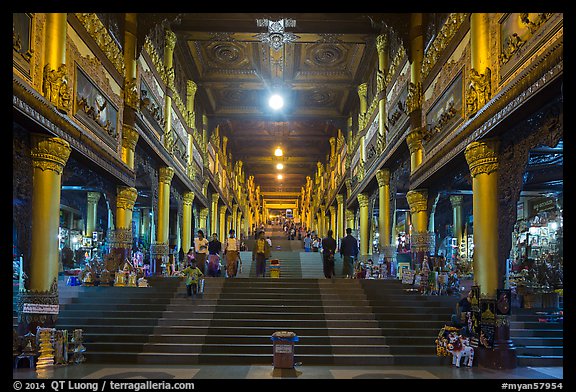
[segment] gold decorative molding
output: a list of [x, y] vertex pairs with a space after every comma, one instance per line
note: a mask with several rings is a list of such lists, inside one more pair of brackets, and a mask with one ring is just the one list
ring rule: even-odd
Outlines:
[[134, 151], [139, 138], [139, 134], [137, 130], [133, 127], [127, 124], [123, 124], [122, 131], [122, 146], [130, 150]]
[[411, 154], [423, 148], [422, 141], [422, 136], [421, 131], [417, 130], [414, 130], [407, 134], [406, 139], [406, 141], [408, 145], [409, 150]]
[[190, 191], [183, 194], [183, 204], [186, 205], [191, 206], [193, 203], [195, 197], [195, 193]]
[[462, 24], [471, 15], [468, 13], [454, 13], [450, 14], [434, 40], [429, 46], [424, 56], [422, 64], [422, 80], [426, 79], [429, 73], [439, 59], [442, 53], [447, 47]]
[[211, 195], [211, 199], [213, 203], [218, 203], [219, 199], [219, 195], [218, 193], [214, 193]]
[[376, 177], [378, 184], [379, 188], [390, 184], [390, 170], [385, 168], [386, 169], [381, 169], [376, 171]]
[[423, 98], [422, 89], [422, 84], [420, 81], [416, 84], [409, 82], [408, 93], [406, 100], [406, 106], [409, 114], [414, 111], [422, 108], [422, 102]]
[[483, 74], [479, 74], [473, 67], [470, 71], [470, 83], [466, 91], [466, 107], [468, 115], [473, 115], [489, 101], [492, 95], [491, 88], [491, 70], [487, 67]]
[[335, 197], [338, 205], [342, 204], [344, 200], [344, 196], [341, 194], [337, 194]]
[[376, 151], [377, 155], [381, 155], [384, 151], [386, 149], [387, 143], [386, 138], [386, 134], [378, 134], [377, 136]]
[[209, 181], [208, 177], [207, 179], [206, 177], [205, 179], [202, 186], [202, 192], [205, 197], [207, 197], [207, 192]]
[[225, 205], [221, 205], [223, 206], [219, 206], [218, 210], [219, 210], [220, 215], [224, 215], [225, 214], [227, 210], [227, 206]]
[[172, 167], [166, 166], [168, 167], [160, 167], [159, 170], [159, 181], [166, 184], [170, 184], [174, 175], [174, 170]]
[[354, 219], [354, 211], [348, 209], [347, 208], [345, 212], [346, 220], [349, 221]]
[[174, 32], [166, 28], [165, 33], [165, 50], [170, 51], [168, 52], [173, 52], [177, 41], [177, 38]]
[[124, 79], [124, 100], [125, 104], [132, 108], [136, 111], [138, 111], [140, 106], [140, 101], [138, 91], [137, 82], [136, 78]]
[[71, 153], [71, 148], [69, 143], [61, 138], [53, 137], [46, 137], [42, 135], [33, 134], [31, 137], [32, 144], [31, 153], [33, 167], [43, 170], [51, 170], [61, 175], [64, 167]]
[[357, 198], [360, 208], [367, 207], [368, 207], [369, 199], [368, 195], [364, 193], [359, 193], [357, 196]]
[[148, 36], [146, 36], [144, 46], [145, 51], [147, 52], [156, 70], [160, 75], [160, 79], [166, 84], [166, 71], [164, 67], [164, 64], [160, 56], [157, 52]]
[[50, 64], [46, 64], [44, 68], [43, 76], [42, 91], [43, 95], [47, 99], [60, 111], [67, 114], [70, 110], [71, 97], [69, 84], [67, 76], [67, 69], [66, 64], [61, 64], [56, 71], [56, 69], [52, 69]]
[[428, 191], [425, 189], [419, 189], [417, 190], [412, 190], [407, 192], [406, 196], [408, 203], [410, 207], [411, 214], [415, 214], [421, 212], [427, 212], [427, 205]]
[[200, 220], [204, 220], [207, 219], [209, 213], [209, 209], [207, 208], [201, 208], [199, 212], [199, 216]]
[[352, 179], [348, 178], [345, 180], [345, 184], [347, 191], [347, 197], [350, 198], [352, 191], [352, 187], [351, 180]]
[[74, 13], [89, 34], [95, 41], [120, 74], [125, 75], [125, 66], [123, 54], [119, 47], [114, 40], [106, 28], [95, 13]]
[[366, 97], [367, 91], [367, 83], [363, 83], [358, 86], [357, 90], [360, 100], [365, 103], [367, 100], [367, 95]]
[[385, 78], [385, 84], [388, 85], [391, 83], [392, 79], [397, 71], [397, 70], [402, 63], [406, 56], [406, 51], [404, 47], [405, 46], [401, 46], [391, 63], [388, 71]]
[[463, 196], [461, 195], [452, 195], [449, 197], [450, 201], [450, 202], [453, 208], [462, 207], [463, 203]]
[[117, 199], [116, 204], [117, 208], [128, 210], [133, 210], [134, 205], [136, 201], [138, 194], [136, 188], [121, 186], [117, 186]]
[[378, 52], [380, 53], [384, 51], [388, 43], [388, 39], [387, 35], [381, 34], [383, 35], [378, 35], [376, 39], [376, 47]]
[[472, 142], [465, 148], [465, 155], [472, 177], [475, 177], [480, 174], [490, 174], [498, 169], [498, 157], [499, 139], [484, 139], [484, 140]]

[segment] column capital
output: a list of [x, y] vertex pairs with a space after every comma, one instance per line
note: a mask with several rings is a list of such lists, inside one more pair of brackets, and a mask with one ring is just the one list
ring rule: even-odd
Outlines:
[[419, 212], [427, 212], [427, 203], [428, 193], [427, 189], [418, 189], [416, 190], [412, 190], [407, 193], [406, 197], [411, 210], [411, 214], [415, 214]]
[[376, 172], [376, 177], [378, 184], [379, 187], [382, 187], [386, 185], [389, 185], [390, 181], [390, 170], [386, 168], [382, 169], [381, 169]]
[[417, 151], [418, 150], [422, 149], [422, 136], [420, 131], [418, 130], [414, 130], [407, 134], [406, 141], [408, 145], [409, 150], [411, 154]]
[[331, 215], [334, 215], [336, 212], [336, 207], [334, 206], [330, 206], [329, 209]]
[[101, 193], [99, 192], [93, 192], [89, 191], [88, 193], [87, 191], [87, 202], [90, 204], [97, 204], [101, 196]]
[[163, 183], [170, 184], [174, 174], [174, 169], [170, 167], [163, 167], [159, 168], [159, 181]]
[[205, 208], [200, 209], [199, 214], [199, 216], [201, 220], [205, 220], [208, 216], [209, 210], [207, 207]]
[[169, 51], [173, 51], [177, 40], [176, 36], [174, 32], [166, 28], [165, 33], [165, 38], [166, 44], [165, 48]]
[[409, 83], [408, 94], [406, 100], [406, 106], [409, 113], [422, 108], [422, 100], [423, 96], [422, 91], [422, 84], [423, 83], [419, 82], [415, 84], [411, 82]]
[[463, 202], [463, 195], [451, 195], [449, 198], [452, 206], [453, 208], [460, 207], [462, 206]]
[[223, 205], [221, 206], [219, 206], [219, 211], [221, 215], [226, 213], [227, 209], [227, 206]]
[[33, 134], [31, 138], [32, 145], [31, 150], [32, 161], [33, 167], [43, 170], [51, 170], [61, 175], [64, 167], [71, 153], [71, 148], [68, 142], [63, 139], [54, 137], [47, 137], [43, 135]]
[[237, 204], [233, 204], [232, 209], [233, 213], [237, 213], [238, 211], [239, 206]]
[[196, 84], [193, 80], [187, 80], [187, 95], [192, 96], [196, 93], [197, 89], [197, 85]]
[[346, 220], [353, 220], [354, 218], [354, 211], [352, 210], [347, 209], [345, 210]]
[[498, 169], [498, 157], [499, 139], [484, 139], [486, 140], [477, 141], [470, 143], [465, 150], [465, 155], [472, 177], [475, 177], [480, 174], [490, 174]]
[[336, 139], [335, 137], [330, 137], [329, 140], [329, 142], [332, 148], [334, 148], [335, 147]]
[[382, 53], [385, 49], [388, 43], [388, 39], [387, 35], [378, 35], [376, 39], [376, 46], [378, 53]]
[[138, 195], [136, 188], [121, 186], [117, 186], [117, 195], [116, 199], [117, 208], [121, 208], [127, 210], [133, 210], [134, 205]]
[[347, 122], [347, 126], [350, 131], [351, 129], [353, 124], [353, 120], [352, 117], [348, 117]]
[[338, 194], [334, 197], [336, 197], [336, 200], [339, 205], [342, 204], [343, 204], [344, 198], [345, 197], [341, 194]]
[[358, 86], [357, 91], [361, 99], [366, 99], [367, 87], [367, 83], [363, 83]]
[[134, 151], [138, 140], [139, 140], [139, 134], [137, 130], [133, 127], [127, 124], [123, 124], [122, 131], [122, 147], [129, 149]]
[[366, 207], [368, 206], [369, 198], [367, 194], [364, 193], [360, 193], [357, 195], [357, 199], [359, 204], [362, 209], [362, 207]]
[[183, 204], [191, 206], [195, 197], [195, 193], [191, 191], [190, 191], [183, 194]]

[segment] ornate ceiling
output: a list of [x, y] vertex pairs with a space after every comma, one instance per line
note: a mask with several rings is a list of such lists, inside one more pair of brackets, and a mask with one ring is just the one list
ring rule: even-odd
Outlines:
[[[317, 161], [324, 162], [330, 151], [329, 137], [337, 136], [338, 128], [345, 132], [346, 120], [358, 99], [356, 90], [369, 69], [376, 65], [375, 39], [382, 26], [374, 21], [382, 20], [382, 14], [315, 14], [307, 13], [267, 14], [206, 13], [202, 14], [181, 14], [179, 23], [171, 27], [177, 36], [177, 54], [181, 57], [198, 88], [197, 96], [208, 115], [211, 129], [219, 123], [221, 133], [227, 136], [234, 159], [244, 161], [247, 175], [254, 175], [256, 183], [264, 191], [299, 191], [306, 181], [304, 177], [314, 175]], [[279, 90], [284, 94], [286, 102], [283, 114], [273, 114], [267, 106], [267, 99], [271, 90]], [[278, 181], [273, 152], [279, 142], [284, 150], [284, 180]]]

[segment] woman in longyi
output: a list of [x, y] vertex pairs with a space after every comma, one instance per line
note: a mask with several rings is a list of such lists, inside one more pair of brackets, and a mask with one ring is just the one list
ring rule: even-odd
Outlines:
[[224, 249], [224, 254], [226, 258], [226, 277], [235, 277], [237, 274], [238, 262], [241, 262], [240, 257], [240, 243], [235, 236], [235, 230], [231, 229], [229, 232], [229, 237], [226, 239]]

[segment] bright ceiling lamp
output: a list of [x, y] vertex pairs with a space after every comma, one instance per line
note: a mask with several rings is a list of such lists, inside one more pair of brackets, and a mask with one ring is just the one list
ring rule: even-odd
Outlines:
[[278, 170], [282, 170], [284, 167], [285, 166], [281, 163], [278, 163], [276, 166], [276, 167]]
[[276, 156], [282, 156], [283, 154], [283, 153], [282, 149], [278, 146], [275, 151], [274, 154]]
[[270, 96], [268, 103], [270, 107], [274, 110], [278, 110], [282, 108], [284, 105], [284, 101], [283, 97], [278, 94], [274, 94]]
[[277, 178], [278, 180], [282, 180], [283, 179], [283, 175], [282, 174], [278, 174]]

